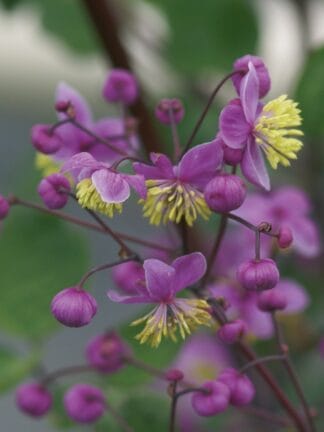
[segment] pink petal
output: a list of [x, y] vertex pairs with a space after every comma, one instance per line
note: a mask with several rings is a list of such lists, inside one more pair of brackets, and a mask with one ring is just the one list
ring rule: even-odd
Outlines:
[[174, 287], [175, 293], [189, 286], [194, 284], [205, 274], [207, 265], [206, 260], [203, 254], [199, 252], [195, 252], [187, 255], [182, 256], [173, 261], [172, 266], [175, 270], [175, 276]]
[[64, 173], [69, 172], [73, 174], [71, 175], [78, 176], [81, 171], [86, 168], [95, 169], [97, 169], [102, 165], [94, 159], [89, 153], [85, 152], [81, 152], [73, 156], [65, 162], [61, 168], [61, 172]]
[[191, 183], [202, 189], [215, 175], [223, 160], [223, 150], [221, 146], [221, 139], [215, 139], [214, 141], [198, 145], [187, 152], [182, 158], [179, 164], [179, 177], [181, 181]]
[[174, 177], [173, 166], [169, 158], [165, 155], [161, 153], [150, 153], [150, 158], [154, 165], [163, 173], [166, 178], [172, 178]]
[[[55, 97], [56, 102], [62, 101], [63, 102], [70, 102], [73, 106], [75, 112], [75, 116], [76, 120], [86, 126], [90, 126], [92, 122], [92, 115], [86, 100], [82, 97], [80, 93], [75, 90], [75, 89], [64, 82], [60, 82], [57, 87]], [[59, 113], [58, 116], [61, 120], [62, 119], [66, 118], [66, 114], [62, 113]]]
[[148, 296], [132, 296], [122, 295], [117, 292], [112, 290], [107, 293], [108, 298], [114, 302], [116, 302], [126, 304], [147, 303], [152, 303], [152, 299]]
[[242, 172], [247, 179], [253, 184], [261, 187], [268, 191], [270, 190], [270, 181], [266, 167], [264, 161], [261, 149], [255, 142], [251, 137], [245, 150], [241, 165]]
[[251, 127], [247, 121], [245, 117], [243, 109], [239, 100], [237, 99], [232, 101], [221, 111], [219, 119], [219, 125], [220, 129], [221, 137], [227, 146], [234, 149], [240, 149], [244, 148], [247, 142], [248, 137], [251, 132]]
[[303, 215], [308, 214], [311, 210], [311, 203], [308, 197], [304, 191], [296, 187], [292, 186], [284, 186], [276, 190], [271, 196], [273, 206], [286, 207], [291, 210], [294, 214]]
[[146, 259], [143, 266], [144, 267], [147, 289], [152, 300], [159, 301], [167, 301], [171, 299], [174, 293], [173, 289], [174, 283], [175, 273], [175, 269], [161, 261], [156, 259]]
[[255, 121], [259, 99], [259, 82], [257, 74], [252, 62], [249, 62], [249, 71], [242, 80], [240, 87], [240, 96], [244, 113], [246, 119], [249, 124], [253, 125]]
[[302, 255], [308, 258], [312, 258], [317, 256], [320, 252], [320, 239], [318, 229], [314, 222], [306, 217], [302, 217], [291, 221], [289, 225], [292, 231], [293, 237], [293, 241], [292, 246]]
[[280, 281], [277, 285], [275, 289], [280, 290], [286, 297], [288, 303], [286, 308], [281, 312], [284, 314], [289, 314], [300, 312], [304, 310], [308, 306], [310, 302], [310, 298], [307, 292], [301, 285], [294, 281], [289, 279], [285, 279]]
[[107, 169], [102, 169], [95, 171], [92, 175], [92, 180], [94, 185], [101, 197], [104, 202], [111, 203], [121, 203], [127, 200], [130, 195], [130, 188], [127, 182], [123, 178], [122, 174], [115, 173]]
[[138, 194], [142, 199], [146, 199], [147, 191], [145, 183], [145, 179], [143, 175], [123, 175], [123, 177], [127, 182]]

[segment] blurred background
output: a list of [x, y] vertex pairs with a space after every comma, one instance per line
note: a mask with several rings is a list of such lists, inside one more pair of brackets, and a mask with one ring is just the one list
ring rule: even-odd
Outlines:
[[[152, 109], [160, 97], [181, 97], [186, 107], [186, 118], [180, 128], [181, 138], [188, 137], [205, 101], [219, 79], [230, 71], [232, 63], [236, 58], [248, 53], [262, 56], [269, 69], [272, 80], [271, 98], [283, 92], [295, 97], [302, 107], [304, 120], [305, 148], [297, 163], [289, 170], [280, 169], [272, 179], [279, 184], [290, 182], [306, 189], [314, 200], [314, 216], [319, 223], [324, 213], [324, 145], [324, 0], [206, 0], [199, 2], [192, 0], [111, 0], [106, 3], [115, 15], [119, 34], [134, 69], [143, 84], [147, 106]], [[106, 297], [106, 291], [110, 281], [107, 275], [101, 275], [91, 280], [101, 310], [89, 327], [76, 331], [60, 327], [49, 313], [49, 300], [58, 290], [73, 284], [89, 266], [108, 261], [117, 252], [113, 245], [100, 235], [87, 233], [23, 208], [14, 208], [10, 217], [1, 227], [0, 250], [1, 273], [0, 320], [0, 407], [1, 427], [2, 431], [55, 432], [64, 422], [58, 414], [52, 418], [35, 422], [21, 415], [14, 406], [13, 389], [17, 383], [29, 376], [41, 359], [46, 371], [81, 362], [86, 339], [105, 328], [119, 324], [126, 319], [124, 306], [110, 305]], [[54, 94], [57, 82], [65, 81], [80, 91], [87, 99], [96, 117], [101, 117], [113, 112], [100, 97], [103, 81], [112, 63], [89, 14], [89, 5], [96, 0], [0, 0], [0, 165], [1, 194], [14, 193], [21, 197], [39, 201], [35, 189], [40, 177], [34, 166], [35, 151], [30, 144], [30, 129], [34, 123], [50, 123], [55, 121]], [[319, 262], [298, 277], [306, 281], [316, 299], [309, 313], [316, 320], [317, 330], [324, 330], [322, 288]], [[147, 223], [142, 221], [134, 200], [114, 226], [123, 231], [151, 235]], [[229, 85], [223, 89], [196, 142], [207, 141], [216, 134], [218, 109], [233, 94]], [[322, 366], [315, 355], [303, 364], [304, 371]], [[167, 138], [166, 131], [152, 121], [162, 139]], [[67, 209], [75, 214], [79, 211], [71, 206]], [[309, 388], [315, 378], [310, 374]], [[132, 211], [131, 223], [127, 216]]]

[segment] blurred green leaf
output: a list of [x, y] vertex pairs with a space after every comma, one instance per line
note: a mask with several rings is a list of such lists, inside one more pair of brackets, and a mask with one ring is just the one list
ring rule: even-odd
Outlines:
[[21, 2], [21, 0], [0, 0], [0, 2], [4, 7], [5, 9], [10, 10], [11, 10], [18, 6]]
[[26, 377], [37, 364], [39, 359], [37, 354], [30, 355], [23, 357], [17, 355], [1, 347], [0, 350], [0, 393], [4, 392], [14, 386]]
[[87, 259], [86, 247], [82, 237], [58, 220], [19, 209], [12, 209], [11, 214], [3, 225], [0, 240], [1, 281], [2, 289], [0, 307], [0, 326], [7, 331], [34, 339], [46, 336], [49, 332], [57, 327], [57, 323], [50, 313], [50, 302], [53, 296], [60, 290], [75, 283], [85, 270]]
[[171, 39], [167, 52], [172, 64], [181, 71], [190, 76], [197, 71], [202, 71], [207, 68], [214, 67], [227, 71], [231, 66], [235, 58], [248, 53], [253, 53], [255, 49], [257, 36], [257, 24], [255, 15], [250, 3], [243, 0], [207, 0], [200, 2], [181, 0], [146, 0], [160, 7], [167, 17], [171, 32]]

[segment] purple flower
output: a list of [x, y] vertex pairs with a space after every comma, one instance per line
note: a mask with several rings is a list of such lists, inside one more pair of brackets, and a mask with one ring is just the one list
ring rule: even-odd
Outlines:
[[[53, 209], [59, 209], [63, 208], [66, 204], [68, 200], [68, 194], [65, 192], [69, 192], [71, 188], [69, 181], [64, 175], [58, 173], [54, 173], [41, 180], [38, 187], [38, 192], [44, 203], [48, 208]], [[60, 190], [64, 188], [64, 191]]]
[[163, 124], [170, 125], [173, 120], [176, 124], [180, 123], [184, 116], [185, 111], [182, 102], [178, 99], [162, 99], [157, 106], [155, 110], [155, 115], [158, 120]]
[[15, 397], [18, 408], [25, 413], [33, 417], [38, 417], [42, 416], [47, 413], [50, 409], [52, 405], [52, 397], [48, 390], [39, 383], [27, 383], [22, 385], [17, 388]]
[[132, 325], [137, 325], [145, 322], [145, 328], [135, 337], [142, 343], [148, 342], [153, 347], [157, 347], [160, 343], [163, 336], [168, 337], [175, 341], [177, 330], [183, 338], [199, 325], [209, 325], [210, 321], [209, 307], [206, 301], [201, 299], [196, 299], [176, 298], [178, 292], [195, 283], [203, 276], [206, 270], [206, 261], [204, 257], [201, 253], [197, 252], [179, 257], [169, 265], [157, 259], [148, 259], [144, 261], [145, 285], [139, 286], [136, 294], [126, 295], [121, 295], [113, 291], [108, 292], [108, 297], [113, 301], [123, 303], [132, 303], [155, 304], [155, 308], [143, 317], [133, 322]]
[[206, 219], [210, 216], [210, 211], [205, 201], [203, 194], [204, 186], [214, 177], [222, 162], [223, 154], [220, 144], [218, 140], [214, 140], [213, 142], [202, 144], [195, 147], [187, 152], [181, 159], [177, 166], [173, 166], [169, 158], [163, 154], [152, 153], [150, 155], [153, 166], [140, 163], [133, 163], [135, 171], [145, 177], [148, 190], [148, 194], [143, 208], [144, 212], [144, 216], [149, 217], [151, 223], [156, 225], [170, 221], [178, 223], [184, 218], [187, 224], [191, 227], [199, 215]]
[[229, 402], [234, 406], [238, 407], [248, 405], [253, 399], [255, 395], [255, 389], [253, 384], [247, 376], [232, 368], [227, 368], [221, 372], [218, 380], [228, 386], [230, 393], [230, 398]]
[[108, 75], [105, 82], [103, 90], [103, 97], [109, 102], [119, 102], [123, 103], [127, 105], [132, 104], [137, 99], [139, 90], [137, 81], [134, 75], [129, 71], [124, 69], [120, 69], [116, 68], [111, 70]]
[[80, 327], [86, 325], [90, 322], [97, 311], [97, 304], [95, 298], [87, 292], [77, 286], [64, 289], [57, 294], [56, 294], [51, 303], [51, 312], [59, 322], [69, 327]]
[[7, 199], [0, 195], [0, 220], [2, 220], [6, 218], [8, 214], [10, 209], [10, 205]]
[[129, 350], [116, 332], [110, 332], [105, 334], [97, 336], [90, 340], [86, 348], [86, 357], [90, 365], [91, 365], [102, 373], [113, 373], [120, 369], [124, 364], [124, 358]]
[[145, 282], [144, 281], [145, 276], [144, 271], [142, 264], [136, 261], [129, 261], [118, 265], [113, 268], [112, 272], [112, 276], [115, 283], [119, 289], [128, 294], [136, 294], [141, 286], [143, 286]]
[[245, 289], [255, 291], [261, 291], [270, 289], [275, 287], [279, 280], [279, 271], [275, 263], [272, 259], [266, 258], [268, 259], [253, 260], [247, 261], [242, 263], [239, 267], [237, 271], [237, 279]]
[[52, 154], [58, 151], [62, 144], [61, 138], [52, 130], [50, 125], [42, 124], [37, 124], [32, 127], [31, 134], [31, 139], [33, 144], [36, 149], [42, 153], [47, 154]]
[[302, 148], [302, 143], [298, 138], [303, 134], [298, 128], [301, 124], [300, 111], [295, 103], [284, 95], [263, 105], [259, 101], [259, 78], [253, 63], [249, 62], [248, 66], [249, 70], [240, 83], [239, 99], [234, 99], [222, 110], [219, 121], [221, 138], [227, 146], [233, 149], [244, 149], [241, 165], [242, 173], [250, 182], [267, 190], [270, 190], [270, 182], [266, 167], [263, 160], [262, 151], [264, 152], [272, 168], [276, 169], [279, 163], [285, 166], [291, 165], [289, 159], [296, 159], [296, 153]]
[[278, 310], [282, 310], [286, 308], [287, 304], [287, 299], [285, 295], [285, 292], [277, 288], [273, 288], [273, 289], [262, 292], [259, 296], [257, 302], [259, 309], [265, 312], [272, 312]]
[[268, 70], [263, 61], [260, 57], [255, 56], [251, 55], [245, 55], [235, 61], [233, 67], [235, 71], [241, 71], [233, 76], [232, 81], [234, 86], [239, 96], [240, 92], [241, 83], [244, 77], [249, 71], [249, 63], [251, 62], [255, 69], [258, 78], [259, 84], [259, 97], [262, 98], [267, 94], [270, 89], [271, 83], [269, 74]]
[[237, 342], [246, 332], [246, 325], [243, 320], [238, 319], [233, 321], [226, 323], [222, 326], [220, 328], [217, 333], [218, 337], [225, 343], [230, 344]]
[[146, 189], [143, 175], [131, 175], [117, 172], [114, 168], [105, 163], [97, 161], [89, 153], [83, 152], [74, 156], [64, 163], [61, 170], [63, 172], [68, 172], [76, 179], [76, 194], [79, 204], [83, 207], [102, 212], [111, 217], [113, 216], [115, 210], [121, 212], [123, 203], [130, 197], [130, 186], [144, 199], [146, 196]]
[[208, 381], [201, 386], [207, 392], [195, 392], [192, 397], [192, 406], [196, 413], [201, 416], [212, 416], [224, 411], [225, 411], [229, 404], [230, 392], [229, 387], [221, 382], [217, 381]]
[[246, 186], [240, 177], [236, 175], [225, 173], [215, 176], [206, 186], [204, 193], [205, 199], [209, 207], [216, 212], [226, 213], [235, 209], [241, 206], [246, 196]]
[[80, 423], [92, 423], [99, 419], [104, 413], [106, 409], [106, 402], [104, 394], [99, 388], [85, 384], [76, 384], [68, 390], [64, 396], [64, 406], [66, 411], [70, 418]]
[[[292, 247], [296, 252], [305, 257], [310, 258], [317, 256], [320, 251], [319, 234], [316, 224], [310, 219], [311, 205], [310, 200], [302, 190], [293, 186], [284, 186], [268, 194], [254, 194], [248, 195], [244, 203], [235, 213], [254, 224], [258, 224], [262, 221], [268, 221], [272, 226], [272, 232], [277, 234], [283, 225], [291, 230], [293, 239]], [[271, 245], [267, 239], [263, 239], [263, 243], [266, 242], [268, 250], [271, 251]]]

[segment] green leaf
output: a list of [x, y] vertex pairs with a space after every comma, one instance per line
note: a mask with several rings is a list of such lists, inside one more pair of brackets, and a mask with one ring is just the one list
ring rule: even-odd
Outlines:
[[0, 240], [0, 261], [2, 265], [1, 276], [2, 289], [0, 307], [0, 326], [8, 331], [34, 340], [45, 336], [59, 326], [50, 313], [50, 301], [57, 292], [76, 283], [85, 270], [87, 255], [84, 241], [78, 234], [59, 220], [20, 209], [13, 208], [10, 215], [3, 225]]
[[6, 391], [17, 384], [22, 380], [28, 375], [29, 375], [32, 369], [38, 364], [39, 358], [37, 354], [34, 354], [22, 357], [15, 354], [1, 347], [0, 350], [0, 394]]
[[18, 6], [21, 2], [21, 0], [0, 0], [0, 2], [4, 7], [5, 9], [10, 10], [11, 10]]
[[227, 71], [231, 66], [235, 58], [248, 53], [253, 53], [255, 49], [257, 36], [257, 25], [255, 15], [249, 3], [243, 0], [207, 0], [200, 2], [181, 0], [150, 0], [153, 4], [158, 5], [166, 15], [171, 29], [171, 40], [167, 52], [172, 64], [181, 71], [189, 75], [202, 71], [207, 68], [215, 67]]

